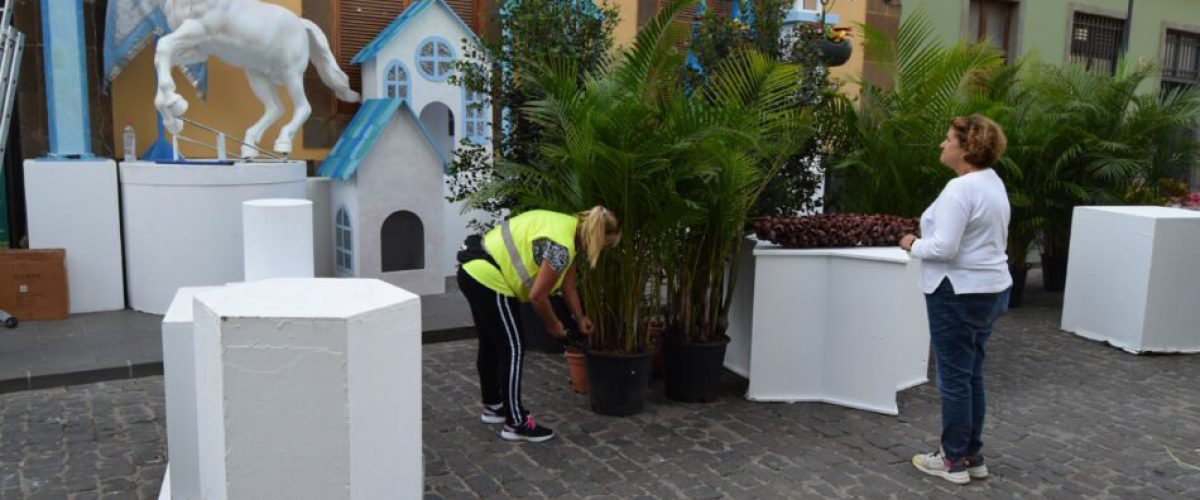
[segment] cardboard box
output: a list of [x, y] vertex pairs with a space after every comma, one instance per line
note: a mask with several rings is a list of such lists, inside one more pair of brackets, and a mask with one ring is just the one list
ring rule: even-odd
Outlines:
[[67, 318], [69, 311], [69, 297], [65, 265], [65, 249], [39, 249], [37, 250], [8, 250], [0, 251], [0, 308], [22, 321], [33, 320], [50, 320]]

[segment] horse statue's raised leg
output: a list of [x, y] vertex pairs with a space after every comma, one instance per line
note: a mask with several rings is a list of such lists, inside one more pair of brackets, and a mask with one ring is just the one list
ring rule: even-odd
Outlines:
[[274, 83], [265, 75], [259, 72], [251, 70], [246, 70], [246, 76], [255, 95], [263, 104], [265, 108], [264, 113], [259, 120], [246, 130], [244, 138], [245, 143], [241, 148], [241, 157], [246, 158], [255, 158], [259, 152], [256, 148], [266, 129], [283, 115], [284, 109]]
[[199, 54], [195, 49], [207, 36], [204, 26], [197, 20], [191, 19], [185, 21], [173, 32], [159, 39], [154, 59], [158, 82], [158, 87], [155, 99], [155, 106], [162, 116], [165, 128], [172, 134], [177, 134], [183, 129], [183, 122], [179, 119], [188, 109], [188, 102], [176, 92], [176, 87], [171, 70], [174, 65], [185, 63], [180, 57], [184, 54]]

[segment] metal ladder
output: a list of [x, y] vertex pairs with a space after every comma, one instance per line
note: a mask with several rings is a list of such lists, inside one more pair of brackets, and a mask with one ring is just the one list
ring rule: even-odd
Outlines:
[[16, 30], [12, 23], [12, 16], [13, 0], [5, 0], [0, 17], [0, 101], [0, 147], [0, 166], [3, 166], [11, 122], [12, 113], [15, 106], [15, 95], [24, 45], [24, 34]]

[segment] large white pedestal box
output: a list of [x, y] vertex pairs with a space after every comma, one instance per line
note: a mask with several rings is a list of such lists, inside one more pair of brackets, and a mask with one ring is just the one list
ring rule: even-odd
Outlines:
[[194, 296], [198, 293], [217, 289], [217, 287], [180, 288], [175, 296], [163, 320], [162, 335], [168, 454], [168, 459], [174, 478], [168, 485], [165, 481], [163, 490], [170, 493], [169, 498], [176, 500], [201, 500], [199, 478], [196, 390], [197, 386], [193, 318]]
[[760, 243], [756, 249], [748, 398], [757, 401], [819, 401], [888, 414], [898, 414], [896, 391], [927, 382], [929, 347], [928, 319], [920, 286], [920, 264], [898, 248], [870, 248], [791, 250]]
[[244, 163], [214, 166], [165, 164], [129, 162], [120, 164], [121, 191], [123, 200], [122, 215], [124, 224], [126, 279], [130, 307], [139, 311], [161, 314], [165, 313], [177, 289], [184, 287], [211, 286], [244, 280], [243, 255], [242, 202], [262, 198], [307, 198], [306, 167], [302, 162], [268, 163]]
[[24, 171], [29, 247], [34, 249], [49, 248], [65, 248], [70, 313], [80, 313], [125, 309], [125, 288], [122, 265], [121, 225], [116, 164], [108, 159], [74, 161], [25, 160]]
[[205, 499], [248, 498], [315, 498], [326, 499], [421, 498], [423, 491], [421, 416], [421, 317], [419, 296], [377, 280], [351, 279], [276, 279], [231, 286], [196, 295], [195, 310], [198, 428], [201, 495]]
[[1061, 326], [1063, 330], [1094, 340], [1104, 341], [1130, 352], [1200, 352], [1200, 309], [1196, 291], [1200, 278], [1200, 212], [1165, 207], [1134, 206], [1130, 207], [1077, 207], [1074, 213]]
[[245, 282], [276, 278], [314, 278], [313, 229], [313, 202], [301, 199], [261, 199], [243, 202], [243, 229]]

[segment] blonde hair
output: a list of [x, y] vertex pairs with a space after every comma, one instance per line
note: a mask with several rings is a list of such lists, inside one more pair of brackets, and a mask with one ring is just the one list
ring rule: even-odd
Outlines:
[[620, 240], [621, 235], [617, 218], [603, 206], [597, 205], [590, 209], [577, 214], [579, 225], [577, 230], [587, 255], [587, 259], [591, 267], [595, 267], [603, 250], [608, 246], [616, 245]]
[[984, 168], [990, 168], [1003, 156], [1007, 147], [1007, 139], [1001, 127], [990, 119], [979, 114], [975, 114], [965, 117], [956, 117], [951, 120], [951, 128], [954, 130], [964, 152], [964, 160], [975, 167]]

